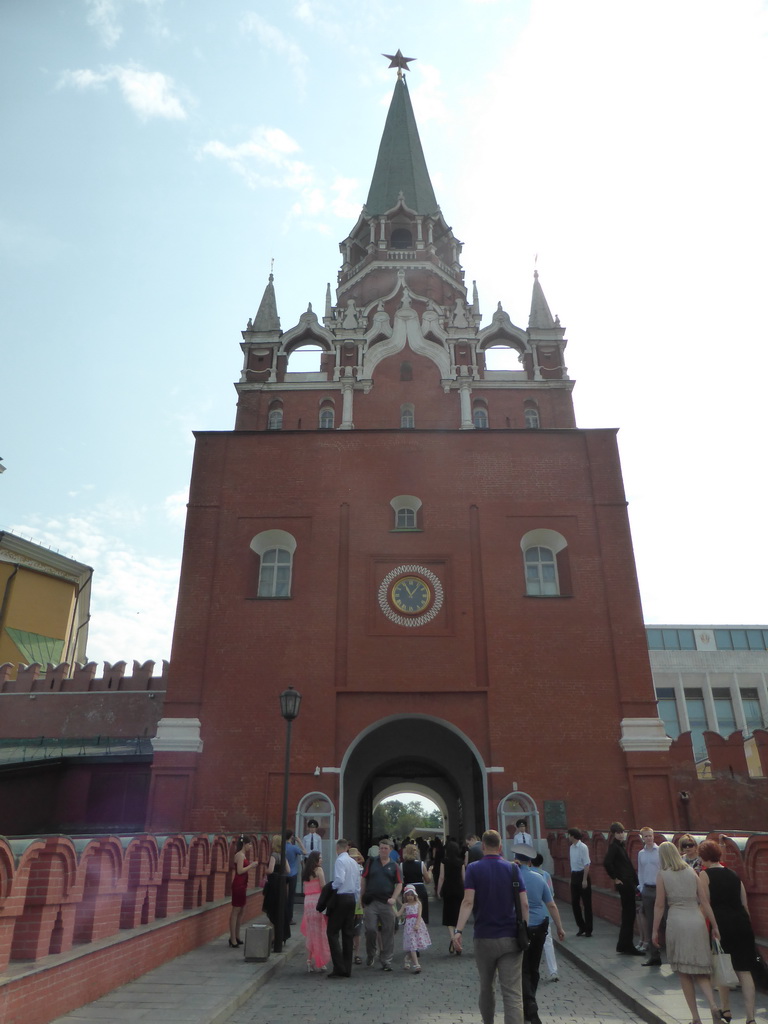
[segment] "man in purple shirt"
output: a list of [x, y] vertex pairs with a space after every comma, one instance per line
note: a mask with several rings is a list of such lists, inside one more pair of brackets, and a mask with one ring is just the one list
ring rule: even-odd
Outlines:
[[523, 954], [517, 942], [517, 923], [512, 882], [519, 878], [520, 908], [524, 921], [528, 922], [528, 902], [524, 883], [517, 868], [501, 857], [501, 836], [496, 830], [487, 830], [482, 836], [483, 859], [467, 865], [465, 876], [465, 895], [461, 906], [453, 942], [458, 952], [462, 953], [462, 930], [474, 909], [474, 951], [480, 982], [479, 1007], [484, 1024], [494, 1024], [495, 1004], [495, 980], [498, 973], [504, 1007], [504, 1024], [524, 1024], [521, 973]]

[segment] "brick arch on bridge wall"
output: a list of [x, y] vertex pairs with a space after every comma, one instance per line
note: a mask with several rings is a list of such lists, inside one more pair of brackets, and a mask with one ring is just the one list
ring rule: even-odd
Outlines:
[[485, 764], [475, 744], [456, 726], [435, 716], [416, 714], [396, 714], [379, 720], [362, 729], [348, 746], [340, 765], [339, 822], [341, 831], [351, 840], [365, 844], [370, 843], [372, 810], [383, 794], [403, 790], [414, 791], [415, 786], [439, 806], [445, 817], [447, 832], [459, 837], [482, 828], [488, 819], [488, 797]]

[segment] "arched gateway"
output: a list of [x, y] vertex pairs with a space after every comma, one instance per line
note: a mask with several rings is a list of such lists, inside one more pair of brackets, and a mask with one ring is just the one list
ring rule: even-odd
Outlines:
[[478, 749], [455, 725], [426, 715], [394, 715], [362, 730], [346, 752], [341, 768], [340, 801], [342, 810], [341, 831], [366, 843], [371, 837], [371, 817], [373, 808], [383, 797], [404, 789], [423, 793], [435, 801], [443, 813], [446, 834], [460, 836], [484, 828], [487, 820], [487, 796], [484, 767]]
[[[327, 825], [362, 843], [369, 837], [372, 803], [393, 786], [435, 792], [457, 837], [492, 825], [507, 830], [509, 815], [523, 806], [541, 839], [565, 821], [583, 826], [673, 819], [666, 735], [657, 715], [614, 430], [576, 428], [563, 327], [552, 314], [535, 273], [527, 329], [516, 326], [500, 303], [484, 327], [477, 289], [467, 292], [461, 260], [462, 245], [437, 206], [404, 77], [398, 76], [368, 197], [356, 223], [344, 240], [335, 302], [329, 285], [321, 316], [309, 306], [292, 329], [282, 331], [271, 274], [257, 313], [242, 333], [243, 361], [234, 431], [197, 433], [176, 624], [165, 708], [155, 741], [148, 827], [157, 830], [277, 829], [281, 818], [285, 732], [277, 698], [291, 684], [304, 696], [293, 731], [289, 797], [290, 821], [301, 825], [306, 800], [320, 800]], [[513, 188], [498, 203], [498, 251], [508, 251], [516, 201]], [[288, 357], [304, 345], [319, 349], [319, 370], [292, 372]], [[502, 346], [518, 356], [506, 369], [488, 369], [487, 352]]]

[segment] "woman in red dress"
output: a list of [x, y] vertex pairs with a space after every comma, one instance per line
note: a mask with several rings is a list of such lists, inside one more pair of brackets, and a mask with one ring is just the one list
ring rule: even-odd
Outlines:
[[331, 959], [330, 950], [327, 937], [327, 917], [315, 909], [319, 895], [325, 883], [325, 877], [321, 864], [322, 858], [319, 851], [313, 851], [307, 858], [302, 875], [304, 886], [304, 911], [300, 929], [304, 936], [307, 950], [307, 972], [322, 971]]
[[240, 835], [237, 844], [234, 860], [234, 875], [231, 888], [232, 908], [229, 929], [229, 947], [236, 948], [243, 944], [239, 936], [248, 885], [248, 871], [257, 865], [250, 860], [253, 855], [251, 842], [244, 835]]

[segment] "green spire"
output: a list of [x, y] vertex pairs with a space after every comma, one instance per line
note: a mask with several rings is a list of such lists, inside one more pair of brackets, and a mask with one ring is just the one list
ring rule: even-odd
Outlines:
[[367, 215], [382, 215], [396, 205], [401, 191], [408, 207], [423, 215], [432, 215], [439, 209], [429, 176], [407, 87], [404, 77], [398, 77], [386, 121], [368, 197], [365, 206]]
[[540, 286], [538, 271], [534, 270], [534, 282], [528, 328], [539, 329], [551, 329], [559, 325], [556, 322], [551, 313], [541, 285]]

